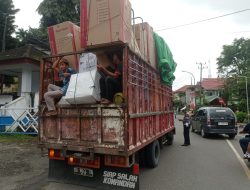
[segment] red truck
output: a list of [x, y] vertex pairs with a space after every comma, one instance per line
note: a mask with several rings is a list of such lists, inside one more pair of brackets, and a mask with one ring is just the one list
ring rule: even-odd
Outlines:
[[88, 186], [103, 189], [139, 189], [139, 164], [149, 167], [157, 167], [160, 155], [160, 151], [164, 144], [172, 145], [173, 137], [175, 133], [172, 96], [172, 87], [161, 83], [160, 74], [139, 56], [130, 50], [126, 44], [110, 44], [84, 50], [73, 54], [106, 52], [107, 53], [119, 50], [123, 52], [123, 93], [124, 103], [117, 105], [113, 104], [109, 105], [104, 105], [97, 103], [93, 104], [75, 105], [57, 105], [58, 116], [45, 116], [45, 111], [41, 110], [45, 105], [43, 96], [46, 91], [48, 83], [54, 82], [51, 64], [52, 57], [43, 58], [41, 66], [40, 75], [40, 109], [39, 146], [44, 149], [48, 149], [49, 165], [49, 178], [53, 180], [66, 182]]

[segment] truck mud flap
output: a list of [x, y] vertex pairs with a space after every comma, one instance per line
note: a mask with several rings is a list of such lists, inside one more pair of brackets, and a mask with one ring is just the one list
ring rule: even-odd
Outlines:
[[84, 186], [86, 187], [90, 187], [103, 190], [129, 190], [127, 189], [139, 190], [139, 175], [133, 174], [133, 167], [129, 168], [100, 167], [100, 169], [96, 169], [79, 166], [74, 166], [68, 165], [65, 161], [55, 160], [49, 160], [49, 172], [48, 176], [50, 181], [62, 183], [66, 183]]

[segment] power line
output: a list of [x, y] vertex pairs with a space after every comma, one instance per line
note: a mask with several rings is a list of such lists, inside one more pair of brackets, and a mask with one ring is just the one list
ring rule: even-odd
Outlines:
[[164, 28], [162, 29], [156, 30], [157, 32], [167, 30], [178, 28], [192, 25], [200, 23], [205, 22], [212, 20], [213, 20], [224, 17], [240, 13], [247, 11], [249, 11], [250, 9], [243, 9], [245, 10], [241, 10], [234, 12], [218, 16], [209, 18], [207, 19], [197, 21], [185, 24], [178, 25], [173, 27]]

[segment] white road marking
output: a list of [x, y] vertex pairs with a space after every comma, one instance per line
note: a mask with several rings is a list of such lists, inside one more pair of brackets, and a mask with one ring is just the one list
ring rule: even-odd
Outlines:
[[233, 151], [237, 158], [244, 170], [249, 180], [250, 180], [250, 171], [248, 167], [241, 156], [239, 154], [230, 141], [226, 139], [226, 141], [230, 147]]

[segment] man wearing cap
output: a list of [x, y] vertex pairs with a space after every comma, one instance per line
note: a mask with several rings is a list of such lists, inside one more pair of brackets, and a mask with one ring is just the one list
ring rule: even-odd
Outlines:
[[76, 73], [75, 70], [69, 67], [69, 63], [67, 59], [61, 58], [60, 58], [54, 62], [52, 66], [52, 68], [58, 72], [61, 79], [63, 83], [63, 86], [61, 87], [57, 86], [53, 84], [49, 84], [48, 87], [48, 91], [44, 94], [44, 98], [48, 109], [48, 111], [46, 114], [46, 116], [56, 115], [57, 113], [55, 106], [55, 99], [61, 98], [62, 96], [66, 94], [67, 88], [68, 88], [71, 75]]

